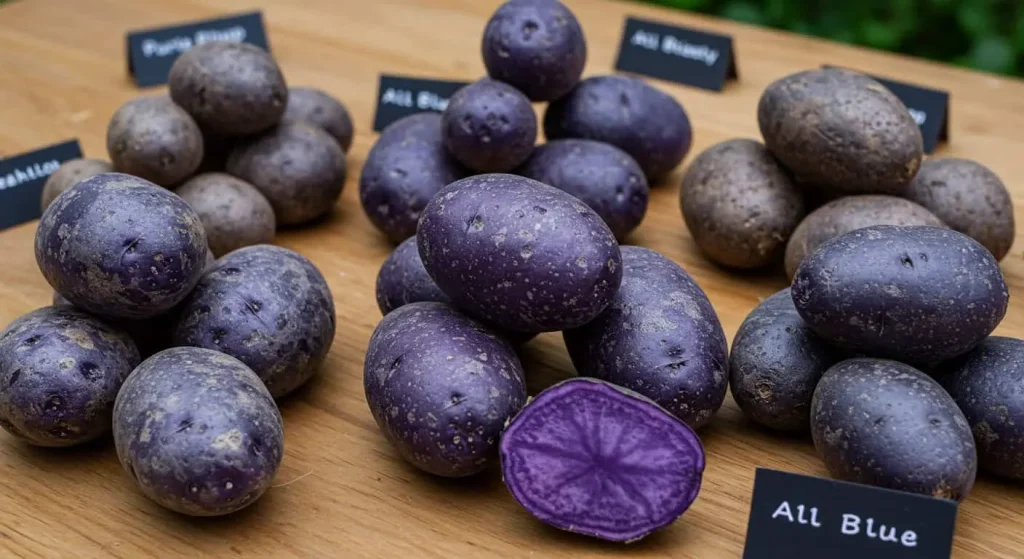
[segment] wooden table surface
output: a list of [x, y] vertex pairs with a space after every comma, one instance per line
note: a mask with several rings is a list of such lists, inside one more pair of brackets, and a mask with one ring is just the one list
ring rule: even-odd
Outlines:
[[[741, 555], [755, 466], [825, 475], [808, 439], [774, 436], [748, 425], [730, 398], [702, 437], [708, 453], [703, 491], [691, 510], [670, 528], [626, 549], [553, 530], [533, 520], [506, 492], [497, 473], [470, 480], [443, 481], [427, 477], [403, 463], [377, 430], [363, 397], [362, 380], [363, 353], [379, 316], [372, 292], [377, 269], [391, 247], [362, 214], [356, 193], [360, 167], [376, 136], [370, 130], [379, 72], [472, 80], [484, 74], [478, 43], [496, 0], [265, 0], [262, 4], [273, 50], [291, 85], [316, 85], [340, 97], [352, 111], [358, 133], [349, 157], [348, 185], [332, 219], [311, 229], [280, 234], [279, 242], [308, 256], [322, 269], [336, 297], [339, 329], [330, 356], [319, 377], [280, 405], [286, 424], [286, 453], [274, 486], [255, 506], [223, 519], [190, 519], [168, 512], [143, 497], [119, 467], [110, 439], [81, 449], [47, 450], [30, 448], [0, 433], [0, 556], [142, 556], [409, 557], [544, 557], [617, 556], [715, 559]], [[1000, 174], [1015, 196], [1018, 224], [1024, 221], [1024, 83], [832, 43], [639, 5], [601, 0], [568, 0], [588, 38], [587, 75], [610, 73], [625, 15], [641, 15], [728, 33], [735, 38], [741, 80], [719, 94], [663, 83], [656, 84], [684, 103], [695, 128], [694, 152], [731, 137], [757, 137], [755, 106], [764, 85], [785, 74], [831, 62], [952, 92], [951, 143], [938, 153], [976, 158]], [[9, 155], [78, 136], [87, 156], [105, 158], [105, 125], [117, 106], [139, 93], [125, 74], [124, 31], [250, 10], [252, 0], [183, 0], [172, 2], [138, 2], [131, 0], [18, 0], [0, 8], [0, 155]], [[657, 249], [683, 265], [708, 293], [730, 338], [757, 300], [784, 286], [781, 276], [729, 275], [702, 259], [683, 224], [676, 200], [681, 168], [653, 192], [648, 217], [629, 242]], [[1024, 490], [982, 478], [959, 513], [955, 557], [1024, 557]], [[49, 301], [51, 291], [36, 268], [32, 247], [34, 223], [0, 233], [0, 326]], [[524, 361], [532, 393], [573, 373], [559, 335], [546, 334], [526, 346]], [[1000, 333], [1024, 337], [1024, 242], [1002, 262], [1013, 297]]]

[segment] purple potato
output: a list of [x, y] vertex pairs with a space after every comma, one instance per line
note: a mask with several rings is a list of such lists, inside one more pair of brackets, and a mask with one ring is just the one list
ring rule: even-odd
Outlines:
[[202, 274], [208, 248], [205, 232], [199, 217], [182, 199], [163, 188], [137, 177], [116, 173], [105, 173], [87, 179], [57, 198], [42, 216], [35, 236], [35, 255], [43, 275], [53, 288], [79, 308], [104, 317], [130, 319], [149, 318], [166, 312], [183, 300], [197, 283]]
[[604, 311], [593, 320], [580, 327], [563, 332], [564, 341], [577, 372], [582, 376], [597, 378], [637, 392], [657, 403], [695, 429], [705, 426], [724, 401], [728, 383], [728, 346], [720, 321], [704, 292], [680, 266], [657, 252], [643, 247], [623, 246], [622, 251], [622, 280], [620, 288]]
[[[171, 329], [174, 319], [174, 310], [167, 313], [146, 319], [138, 320], [116, 319], [104, 319], [105, 323], [128, 334], [133, 341], [141, 358], [144, 359], [171, 346]], [[54, 290], [52, 298], [52, 307], [73, 307], [72, 303]]]
[[281, 122], [300, 121], [309, 122], [323, 129], [337, 141], [344, 152], [348, 152], [352, 142], [354, 133], [353, 123], [346, 107], [338, 99], [319, 89], [302, 87], [291, 87], [289, 91], [287, 107]]
[[79, 182], [96, 175], [113, 171], [112, 165], [108, 162], [92, 159], [80, 159], [69, 160], [63, 163], [49, 176], [44, 184], [41, 197], [41, 210], [45, 211], [58, 196]]
[[86, 313], [67, 306], [38, 309], [12, 322], [0, 335], [0, 426], [16, 437], [36, 446], [65, 447], [95, 439], [109, 431], [115, 398], [123, 382], [140, 361], [138, 349], [125, 331], [114, 328]]
[[189, 114], [165, 95], [135, 98], [122, 105], [114, 114], [108, 126], [106, 140], [108, 153], [116, 171], [136, 176], [165, 187], [176, 185], [190, 176], [197, 170], [203, 159], [204, 149], [204, 139], [199, 127]]
[[223, 255], [242, 247], [273, 242], [276, 226], [274, 211], [267, 199], [251, 184], [225, 173], [203, 173], [192, 178], [176, 189], [176, 193], [196, 211], [202, 221], [210, 248], [214, 256]]
[[386, 315], [398, 308], [414, 302], [431, 302], [450, 303], [450, 300], [431, 278], [424, 267], [418, 251], [415, 237], [411, 237], [401, 243], [386, 259], [378, 273], [376, 281], [376, 299], [382, 314]]
[[830, 368], [821, 379], [814, 393], [811, 409], [811, 427], [814, 444], [830, 473], [837, 479], [947, 499], [962, 500], [971, 491], [977, 473], [977, 453], [969, 425], [953, 400], [936, 381], [909, 365], [884, 359], [857, 358], [843, 361]]
[[308, 259], [289, 249], [267, 245], [257, 245], [237, 250], [219, 259], [177, 311], [179, 317], [173, 329], [173, 345], [201, 347], [221, 351], [242, 361], [264, 381], [274, 398], [282, 397], [302, 385], [317, 372], [332, 345], [336, 328], [333, 298], [328, 285], [319, 271]]
[[587, 46], [581, 26], [572, 12], [561, 2], [549, 0], [512, 0], [501, 5], [491, 17], [486, 26], [482, 43], [482, 54], [489, 76], [517, 88], [533, 101], [553, 101], [568, 93], [580, 80], [587, 57]]
[[519, 166], [528, 158], [534, 147], [537, 134], [537, 119], [529, 99], [520, 92], [507, 84], [486, 77], [455, 91], [442, 115], [442, 136], [449, 151], [463, 166], [480, 173], [509, 172]]
[[983, 246], [961, 233], [941, 228], [887, 226], [883, 225], [859, 229], [833, 239], [806, 258], [796, 271], [792, 287], [794, 303], [801, 316], [817, 334], [831, 343], [867, 356], [894, 359], [913, 364], [928, 365], [965, 353], [985, 339], [1001, 321], [1007, 310], [1009, 293], [997, 262]]
[[647, 209], [649, 190], [645, 176], [636, 162], [629, 154], [610, 144], [590, 140], [566, 139], [551, 141], [535, 149], [530, 158], [516, 173], [563, 190], [587, 204], [605, 221], [617, 239], [622, 240], [641, 223]]
[[161, 352], [146, 360], [132, 372], [116, 399], [113, 422], [115, 446], [120, 463], [146, 496], [167, 508], [190, 516], [214, 516], [232, 513], [253, 503], [268, 489], [282, 459], [284, 442], [282, 417], [271, 396], [259, 378], [240, 361], [217, 351], [188, 347], [178, 347]]
[[366, 400], [381, 431], [407, 461], [425, 471], [438, 476], [459, 477], [473, 475], [485, 469], [495, 456], [499, 437], [506, 423], [527, 401], [524, 373], [515, 352], [509, 344], [482, 324], [441, 303], [421, 302], [403, 306], [385, 316], [372, 335], [366, 355], [364, 369], [364, 385]]
[[643, 170], [649, 181], [653, 182], [672, 171], [683, 159], [691, 146], [692, 134], [689, 120], [682, 106], [670, 96], [636, 78], [613, 75], [589, 77], [580, 82], [570, 93], [549, 105], [544, 116], [544, 131], [547, 139], [578, 138], [595, 140], [613, 144], [631, 155]]
[[430, 276], [459, 308], [504, 330], [523, 332], [556, 331], [583, 325], [598, 315], [615, 295], [622, 277], [620, 250], [612, 233], [596, 213], [577, 199], [553, 187], [522, 177], [503, 174], [490, 174], [471, 177], [455, 182], [439, 192], [424, 210], [416, 237], [421, 258]]
[[704, 451], [698, 436], [681, 421], [653, 402], [633, 392], [601, 381], [589, 379], [570, 379], [541, 392], [511, 421], [501, 439], [500, 454], [504, 481], [514, 498], [538, 519], [557, 528], [615, 542], [633, 542], [676, 520], [689, 508], [699, 494], [705, 463]]

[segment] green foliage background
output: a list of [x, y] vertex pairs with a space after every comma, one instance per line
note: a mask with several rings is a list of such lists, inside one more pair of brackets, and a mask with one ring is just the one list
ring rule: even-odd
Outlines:
[[705, 13], [752, 24], [777, 28], [814, 36], [922, 57], [1001, 74], [1024, 75], [1024, 0], [645, 0], [652, 3]]

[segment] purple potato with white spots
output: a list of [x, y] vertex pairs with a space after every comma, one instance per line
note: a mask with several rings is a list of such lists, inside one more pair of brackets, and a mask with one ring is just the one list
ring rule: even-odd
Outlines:
[[728, 383], [728, 347], [720, 321], [702, 289], [679, 265], [653, 250], [635, 246], [622, 246], [622, 284], [604, 311], [593, 320], [580, 327], [562, 332], [566, 347], [579, 375], [603, 380], [634, 391], [652, 400], [695, 429], [705, 426], [724, 401]]
[[450, 303], [450, 300], [431, 278], [424, 267], [419, 255], [415, 237], [409, 237], [389, 254], [378, 273], [376, 281], [376, 300], [381, 313], [385, 315], [402, 306], [417, 302], [429, 302]]
[[166, 508], [191, 516], [213, 516], [229, 514], [252, 504], [268, 489], [279, 466], [284, 452], [283, 422], [275, 402], [257, 375], [237, 359], [216, 351], [190, 347], [177, 347], [158, 353], [138, 366], [125, 382], [114, 406], [113, 426], [115, 446], [120, 463], [145, 495]]
[[352, 120], [346, 107], [340, 100], [321, 90], [315, 88], [299, 87], [291, 87], [289, 91], [287, 107], [282, 118], [282, 122], [296, 121], [306, 121], [320, 127], [330, 134], [339, 144], [344, 152], [348, 152], [353, 139], [354, 130]]
[[34, 445], [52, 447], [67, 447], [92, 440], [109, 432], [115, 398], [124, 381], [140, 361], [138, 349], [125, 331], [115, 328], [84, 312], [67, 306], [37, 309], [15, 320], [0, 335], [0, 426], [19, 439]]
[[371, 411], [382, 432], [405, 460], [431, 474], [447, 477], [465, 477], [481, 472], [496, 458], [498, 441], [506, 423], [526, 402], [527, 396], [523, 369], [512, 347], [487, 327], [442, 303], [420, 302], [403, 306], [385, 316], [372, 335], [366, 355], [364, 369], [364, 391]]
[[442, 115], [442, 135], [449, 152], [465, 167], [479, 173], [509, 172], [519, 166], [530, 156], [535, 144], [537, 133], [537, 119], [530, 100], [512, 86], [489, 78], [484, 78], [455, 91]]

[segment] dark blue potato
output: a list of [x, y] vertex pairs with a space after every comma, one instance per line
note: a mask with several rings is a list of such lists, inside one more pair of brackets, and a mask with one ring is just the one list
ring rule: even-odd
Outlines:
[[144, 319], [166, 312], [185, 298], [202, 275], [208, 247], [205, 232], [199, 217], [182, 199], [167, 190], [140, 178], [117, 173], [105, 173], [87, 179], [57, 198], [42, 216], [35, 238], [35, 255], [42, 273], [52, 287], [76, 306], [91, 313], [112, 318]]
[[962, 500], [971, 491], [977, 472], [976, 447], [967, 421], [952, 399], [935, 380], [909, 365], [884, 359], [858, 358], [840, 362], [826, 372], [816, 388], [811, 407], [811, 427], [814, 444], [830, 473], [837, 479], [947, 499]]
[[567, 139], [551, 141], [535, 149], [530, 158], [516, 173], [558, 188], [579, 199], [592, 208], [607, 224], [617, 239], [622, 240], [641, 223], [647, 209], [649, 190], [645, 176], [636, 162], [629, 154], [610, 144], [590, 140]]
[[519, 176], [500, 174], [473, 176], [456, 182], [441, 191], [424, 210], [416, 238], [423, 263], [431, 277], [459, 308], [504, 330], [527, 332], [556, 331], [583, 325], [601, 312], [617, 291], [622, 277], [621, 255], [614, 236], [598, 215], [577, 199], [553, 187]]
[[982, 469], [998, 476], [1020, 480], [1024, 478], [1024, 340], [993, 336], [988, 338], [972, 351], [958, 358], [942, 364], [935, 373], [964, 414], [973, 432], [978, 451], [979, 464]]
[[533, 101], [552, 101], [568, 93], [579, 80], [584, 68], [587, 56], [587, 48], [583, 32], [574, 14], [563, 3], [552, 0], [514, 0], [505, 3], [492, 15], [485, 29], [482, 45], [482, 55], [490, 77], [512, 85], [523, 92]]
[[574, 366], [580, 375], [597, 378], [632, 390], [654, 401], [695, 429], [707, 424], [723, 403], [727, 389], [728, 346], [719, 319], [703, 291], [681, 267], [655, 251], [638, 246], [623, 246], [622, 251], [622, 282], [619, 290], [605, 310], [592, 321], [581, 327], [563, 332], [563, 336]]
[[179, 309], [172, 339], [175, 345], [203, 347], [220, 351], [239, 359], [254, 371], [266, 384], [274, 398], [282, 397], [303, 384], [316, 373], [332, 345], [336, 326], [333, 298], [325, 279], [310, 261], [294, 251], [269, 245], [257, 245], [237, 250], [219, 259], [214, 267], [204, 275], [194, 291]]
[[497, 457], [497, 444], [506, 422], [521, 409], [527, 399], [523, 370], [511, 346], [485, 326], [444, 304], [423, 302], [406, 305], [385, 316], [371, 337], [364, 364], [364, 385], [366, 400], [381, 431], [405, 459], [420, 469], [439, 476], [460, 477], [478, 473]]
[[459, 90], [454, 94], [442, 115], [442, 133], [446, 147], [455, 158], [466, 167], [480, 173], [508, 172], [520, 165], [528, 158], [534, 147], [537, 134], [537, 120], [530, 101], [521, 92], [506, 84], [486, 77]]
[[0, 425], [14, 436], [34, 445], [56, 447], [70, 446], [91, 440], [108, 432], [115, 398], [124, 380], [140, 361], [139, 352], [127, 333], [106, 324], [86, 313], [67, 306], [42, 308], [21, 317], [10, 324], [0, 335]]
[[192, 516], [212, 516], [228, 514], [252, 504], [268, 489], [281, 461], [284, 443], [282, 418], [271, 396], [259, 378], [240, 361], [222, 353], [200, 348], [180, 347], [163, 351], [146, 360], [133, 371], [118, 395], [114, 408], [113, 428], [116, 451], [121, 464], [146, 496], [169, 509]]
[[417, 302], [434, 302], [449, 303], [450, 300], [431, 278], [424, 267], [419, 255], [415, 237], [411, 237], [402, 242], [387, 258], [380, 269], [376, 281], [376, 300], [381, 313], [385, 315], [406, 304]]
[[993, 331], [1006, 313], [1009, 294], [997, 262], [985, 248], [971, 238], [952, 230], [927, 227], [873, 226], [850, 232], [830, 240], [805, 259], [796, 272], [792, 288], [793, 299], [799, 313], [815, 332], [830, 342], [868, 356], [889, 358], [915, 364], [926, 365], [957, 356], [972, 349]]
[[570, 93], [549, 105], [544, 116], [544, 131], [547, 139], [580, 138], [601, 141], [615, 145], [633, 157], [651, 182], [669, 173], [683, 160], [691, 145], [692, 133], [689, 120], [682, 106], [673, 98], [636, 78], [610, 75], [590, 77], [580, 82]]
[[370, 152], [363, 167], [359, 187], [362, 207], [374, 226], [386, 234], [392, 242], [398, 243], [414, 235], [421, 212], [433, 196], [446, 185], [464, 177], [468, 174], [448, 152], [441, 135], [441, 115], [434, 113], [421, 113], [406, 117], [389, 125], [382, 133]]
[[795, 310], [789, 287], [766, 299], [747, 316], [735, 336], [730, 355], [730, 390], [739, 407], [751, 421], [770, 428], [787, 431], [808, 431], [809, 427], [811, 401], [817, 384], [824, 372], [837, 361], [838, 353], [812, 331]]

